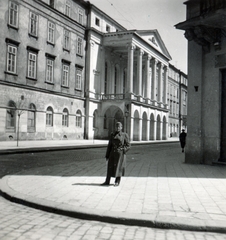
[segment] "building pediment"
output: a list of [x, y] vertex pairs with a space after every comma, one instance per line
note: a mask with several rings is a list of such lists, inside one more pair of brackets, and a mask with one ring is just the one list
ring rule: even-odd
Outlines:
[[161, 37], [157, 30], [156, 29], [154, 30], [137, 30], [136, 33], [144, 40], [150, 45], [154, 48], [159, 52], [167, 57], [167, 58], [172, 59]]

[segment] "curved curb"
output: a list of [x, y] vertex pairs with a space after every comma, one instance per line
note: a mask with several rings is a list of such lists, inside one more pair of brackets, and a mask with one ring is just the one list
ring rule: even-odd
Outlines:
[[30, 207], [48, 212], [66, 216], [86, 220], [90, 220], [103, 222], [117, 224], [121, 224], [131, 226], [149, 227], [153, 228], [170, 229], [192, 231], [201, 231], [222, 233], [226, 233], [226, 225], [224, 221], [220, 221], [192, 219], [187, 219], [179, 217], [163, 216], [159, 216], [147, 214], [124, 213], [118, 212], [112, 212], [100, 210], [83, 208], [81, 207], [77, 208], [68, 204], [55, 203], [55, 202], [44, 199], [36, 198], [17, 192], [9, 187], [7, 183], [9, 177], [5, 175], [0, 181], [0, 195], [6, 199], [12, 202], [21, 204]]

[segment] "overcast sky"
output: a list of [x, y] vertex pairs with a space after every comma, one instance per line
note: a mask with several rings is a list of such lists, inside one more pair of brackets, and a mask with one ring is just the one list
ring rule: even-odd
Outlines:
[[185, 21], [186, 17], [186, 6], [182, 3], [186, 0], [89, 0], [91, 4], [96, 6], [123, 26], [129, 30], [133, 29], [142, 30], [150, 30], [157, 29], [170, 54], [172, 58], [171, 64], [172, 64], [182, 71], [187, 73], [187, 41], [184, 36], [184, 31], [175, 29], [174, 25], [180, 22]]

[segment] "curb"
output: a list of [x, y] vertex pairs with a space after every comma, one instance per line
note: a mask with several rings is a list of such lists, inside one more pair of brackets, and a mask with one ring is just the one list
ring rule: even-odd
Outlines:
[[8, 186], [7, 182], [8, 176], [1, 178], [0, 185], [0, 195], [9, 201], [33, 208], [45, 211], [47, 212], [75, 218], [85, 220], [90, 220], [103, 222], [108, 223], [117, 224], [121, 224], [129, 226], [135, 226], [155, 228], [166, 229], [182, 230], [189, 231], [210, 232], [221, 233], [226, 233], [225, 221], [202, 220], [194, 219], [187, 219], [185, 224], [185, 218], [178, 217], [160, 216], [145, 214], [141, 214], [112, 212], [100, 210], [81, 208], [82, 207], [76, 208], [68, 204], [57, 203], [44, 199], [39, 199], [25, 195], [15, 191]]
[[[83, 145], [79, 145], [56, 146], [52, 146], [44, 147], [45, 146], [39, 147], [33, 147], [17, 148], [0, 150], [0, 155], [13, 154], [23, 153], [40, 152], [52, 151], [71, 150], [77, 149], [96, 148], [100, 148], [105, 147], [108, 145], [106, 144], [87, 144]], [[164, 141], [160, 142], [143, 142], [133, 143], [132, 141], [131, 145], [141, 145], [160, 144], [173, 143], [177, 143], [180, 141]]]

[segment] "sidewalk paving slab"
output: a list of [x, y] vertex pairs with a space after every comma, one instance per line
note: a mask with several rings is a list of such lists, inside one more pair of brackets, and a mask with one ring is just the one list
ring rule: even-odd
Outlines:
[[[222, 176], [222, 167], [217, 166], [213, 169], [209, 168], [213, 166], [201, 166], [197, 167], [184, 164], [180, 166], [176, 163], [169, 164], [160, 162], [155, 165], [148, 166], [149, 161], [143, 160], [138, 163], [134, 160], [129, 167], [129, 175], [125, 177], [119, 187], [101, 187], [100, 184], [104, 178], [105, 170], [103, 166], [103, 158], [95, 163], [95, 169], [100, 169], [92, 172], [94, 166], [90, 166], [87, 170], [82, 164], [78, 165], [61, 165], [52, 167], [50, 176], [46, 173], [44, 168], [35, 169], [23, 171], [17, 175], [7, 175], [0, 180], [0, 192], [2, 196], [11, 201], [15, 202], [39, 209], [55, 213], [78, 218], [120, 224], [141, 226], [157, 228], [213, 232], [226, 233], [226, 210], [225, 206], [226, 198], [226, 178], [224, 174]], [[195, 177], [199, 171], [202, 175], [203, 168], [217, 176], [218, 172], [221, 171], [219, 178], [213, 179], [207, 176]], [[162, 174], [166, 167], [167, 176], [150, 176], [145, 173], [146, 169], [150, 169], [154, 175], [156, 168]], [[34, 145], [41, 149], [44, 145], [35, 143], [21, 147], [21, 149], [29, 151], [34, 149]], [[70, 169], [76, 169], [83, 172], [79, 175], [72, 175], [64, 174]], [[73, 142], [73, 147], [90, 147], [89, 143], [85, 145], [83, 141], [79, 142]], [[0, 151], [14, 150], [16, 153], [18, 148], [14, 146], [8, 147], [1, 146]], [[107, 142], [99, 141], [98, 143], [95, 139], [93, 146], [106, 146]], [[136, 178], [136, 168], [141, 169], [142, 174]], [[57, 147], [58, 141], [51, 145], [51, 149]], [[184, 172], [192, 177], [183, 176], [182, 172]], [[62, 176], [55, 174], [61, 170]], [[72, 147], [70, 144], [60, 147]], [[176, 142], [176, 140], [166, 142]], [[48, 145], [45, 149], [50, 149]]]

